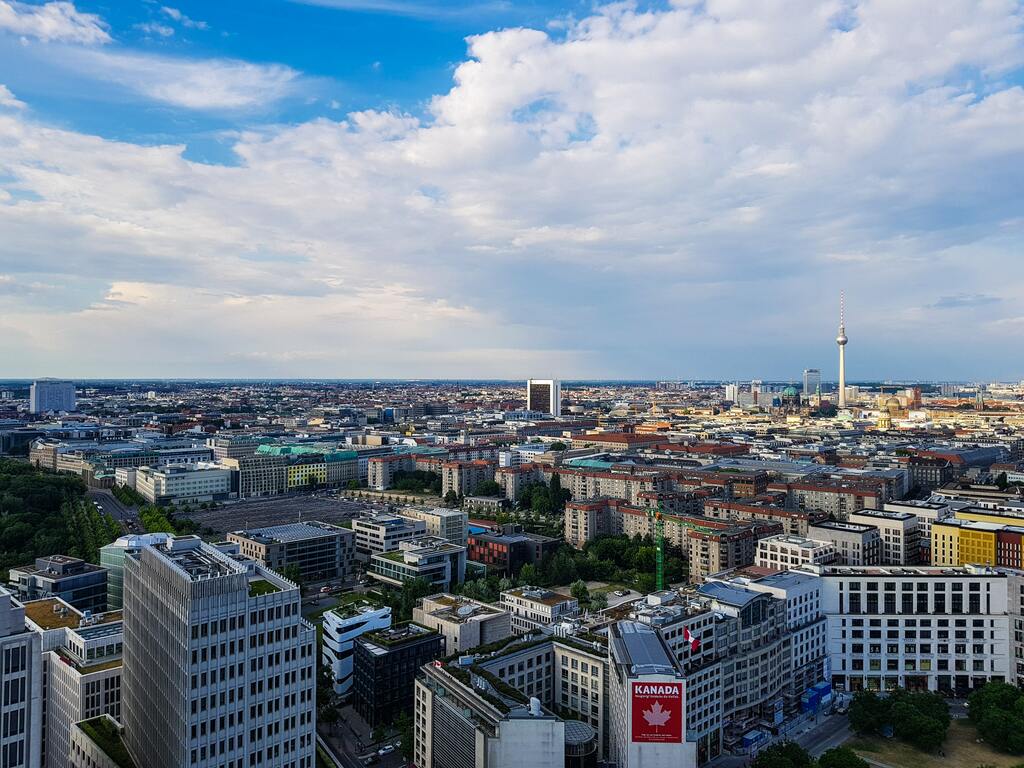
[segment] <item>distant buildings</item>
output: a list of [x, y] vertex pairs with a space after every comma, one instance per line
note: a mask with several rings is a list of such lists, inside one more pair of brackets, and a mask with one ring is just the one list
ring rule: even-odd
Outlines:
[[820, 392], [821, 384], [821, 373], [819, 369], [811, 368], [803, 370], [803, 396], [808, 397], [813, 396]]
[[34, 564], [9, 569], [9, 582], [22, 601], [36, 600], [46, 598], [59, 598], [81, 611], [102, 612], [107, 608], [107, 569], [88, 563], [80, 559], [63, 555], [53, 555], [48, 557], [37, 558]]
[[321, 581], [331, 579], [348, 580], [353, 576], [355, 555], [355, 535], [351, 530], [327, 523], [311, 521], [307, 523], [294, 523], [228, 533], [227, 540], [239, 544], [240, 552], [244, 557], [260, 562], [266, 567], [279, 572], [292, 568], [297, 569], [299, 577], [305, 581]]
[[373, 555], [396, 551], [402, 541], [424, 536], [426, 532], [426, 522], [396, 515], [379, 514], [371, 517], [355, 518], [352, 522], [352, 530], [356, 537], [355, 547], [358, 558], [366, 563]]
[[74, 383], [70, 381], [51, 379], [39, 379], [30, 384], [29, 411], [33, 414], [40, 414], [50, 412], [74, 412], [76, 408], [76, 395]]
[[135, 470], [135, 490], [143, 496], [148, 503], [157, 505], [176, 504], [193, 504], [225, 500], [233, 496], [231, 471], [217, 464], [207, 463], [196, 464], [175, 464], [157, 467], [142, 466]]
[[125, 744], [139, 767], [156, 768], [247, 766], [255, 755], [262, 755], [263, 766], [313, 765], [315, 760], [315, 712], [316, 634], [312, 626], [302, 620], [299, 590], [295, 585], [256, 563], [236, 560], [195, 537], [176, 537], [159, 546], [144, 547], [124, 560], [124, 658], [122, 704]]
[[468, 543], [468, 513], [460, 509], [436, 508], [425, 509], [413, 507], [405, 507], [399, 513], [402, 517], [424, 522], [426, 535], [443, 538], [451, 543], [466, 547]]
[[556, 418], [561, 417], [561, 396], [560, 381], [554, 380], [529, 379], [527, 383], [527, 410], [549, 415]]

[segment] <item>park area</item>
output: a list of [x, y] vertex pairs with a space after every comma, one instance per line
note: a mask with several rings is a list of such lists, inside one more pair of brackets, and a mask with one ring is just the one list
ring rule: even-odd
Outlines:
[[998, 752], [985, 743], [977, 743], [978, 737], [975, 727], [965, 720], [953, 720], [950, 725], [942, 750], [944, 754], [923, 752], [898, 739], [877, 736], [852, 738], [846, 744], [871, 764], [904, 768], [978, 768], [985, 765], [994, 768], [1011, 768], [1022, 763], [1022, 757]]

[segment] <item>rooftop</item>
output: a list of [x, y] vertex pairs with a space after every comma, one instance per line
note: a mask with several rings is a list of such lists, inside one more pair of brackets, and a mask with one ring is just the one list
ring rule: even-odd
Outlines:
[[630, 674], [634, 676], [643, 675], [677, 675], [679, 670], [673, 657], [656, 631], [647, 625], [632, 621], [621, 621], [612, 626], [610, 636], [613, 656], [618, 662], [630, 668]]
[[[82, 613], [66, 602], [58, 598], [45, 598], [24, 603], [25, 613], [26, 618], [44, 630], [51, 630], [63, 628], [78, 629], [84, 617]], [[114, 622], [123, 620], [120, 610], [89, 616], [87, 626]]]
[[78, 726], [114, 764], [122, 768], [137, 768], [130, 755], [122, 739], [121, 732], [113, 719], [108, 716], [103, 716], [80, 722]]
[[550, 606], [558, 605], [576, 599], [569, 596], [543, 588], [528, 586], [524, 586], [504, 591], [503, 595], [509, 595], [518, 598]]
[[315, 522], [295, 523], [246, 530], [234, 531], [233, 535], [258, 541], [262, 543], [287, 543], [320, 538], [330, 538], [342, 533], [344, 529], [325, 523]]

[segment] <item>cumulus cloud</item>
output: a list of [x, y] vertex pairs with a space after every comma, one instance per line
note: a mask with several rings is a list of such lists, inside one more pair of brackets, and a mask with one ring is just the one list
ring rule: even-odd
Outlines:
[[155, 22], [148, 22], [135, 25], [135, 28], [147, 35], [159, 37], [169, 37], [173, 36], [175, 32], [174, 28], [166, 25]]
[[4, 85], [0, 83], [0, 107], [5, 107], [10, 108], [21, 109], [25, 107], [24, 102], [18, 100], [10, 90]]
[[49, 2], [40, 6], [15, 1], [0, 0], [0, 30], [17, 35], [48, 42], [62, 42], [82, 44], [97, 44], [108, 43], [111, 39], [105, 23], [96, 15], [78, 11], [71, 2]]
[[942, 296], [931, 306], [938, 309], [955, 309], [979, 307], [999, 303], [1001, 299], [995, 296], [984, 294], [974, 294], [960, 293], [958, 294]]
[[[0, 166], [8, 170], [0, 207], [0, 272], [29, 280], [48, 273], [64, 292], [62, 310], [9, 294], [0, 299], [0, 358], [20, 360], [24, 376], [61, 354], [88, 374], [89, 354], [112, 341], [143, 351], [132, 370], [92, 372], [199, 375], [478, 376], [793, 376], [803, 367], [830, 368], [840, 285], [848, 290], [849, 361], [855, 376], [958, 376], [999, 375], [1018, 321], [1001, 318], [1004, 303], [988, 303], [984, 339], [947, 308], [989, 296], [994, 274], [1004, 296], [1024, 290], [1020, 179], [1024, 174], [1024, 89], [1017, 87], [1024, 53], [1019, 6], [1011, 0], [946, 0], [940, 13], [926, 0], [766, 0], [760, 3], [712, 0], [654, 11], [617, 4], [565, 24], [556, 37], [539, 30], [509, 29], [473, 37], [450, 90], [433, 98], [424, 117], [372, 110], [285, 126], [249, 126], [237, 134], [231, 168], [189, 162], [181, 146], [141, 146], [45, 126], [17, 111], [0, 112]], [[119, 82], [166, 103], [194, 109], [245, 108], [290, 92], [298, 75], [230, 61], [214, 72], [197, 62], [91, 54]], [[892, 344], [894, 326], [915, 344]]]

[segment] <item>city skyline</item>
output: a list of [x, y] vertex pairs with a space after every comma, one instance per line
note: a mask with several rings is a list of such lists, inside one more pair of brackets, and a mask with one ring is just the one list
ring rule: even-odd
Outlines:
[[[849, 379], [1021, 379], [1024, 371], [1010, 354], [1024, 322], [1017, 298], [1024, 287], [1019, 179], [1024, 173], [1024, 45], [1018, 4], [954, 2], [940, 15], [923, 2], [826, 4], [807, 0], [786, 10], [729, 4], [420, 3], [331, 0], [216, 5], [5, 2], [0, 10], [0, 356], [4, 376], [525, 378], [539, 371], [570, 378], [788, 378], [811, 366], [835, 378], [834, 307], [840, 285], [846, 292], [855, 345], [849, 361]], [[901, 31], [927, 17], [912, 42]]]

